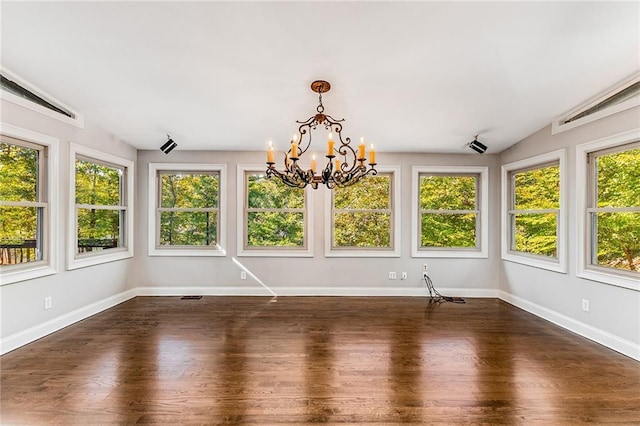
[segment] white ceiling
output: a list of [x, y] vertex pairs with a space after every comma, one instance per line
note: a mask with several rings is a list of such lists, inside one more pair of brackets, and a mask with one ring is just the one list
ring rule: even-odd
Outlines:
[[282, 148], [296, 129], [295, 120], [305, 120], [315, 112], [318, 96], [308, 88], [314, 79], [327, 79], [333, 87], [323, 98], [327, 114], [345, 119], [343, 135], [376, 143], [378, 151], [409, 152], [470, 152], [462, 147], [477, 133], [492, 153], [500, 151], [550, 123], [552, 119], [633, 74], [640, 66], [640, 3], [548, 2], [515, 3], [357, 2], [165, 2], [39, 3], [2, 1], [2, 66], [83, 114], [85, 118], [139, 149], [158, 149], [169, 132], [181, 149], [263, 150], [269, 138]]

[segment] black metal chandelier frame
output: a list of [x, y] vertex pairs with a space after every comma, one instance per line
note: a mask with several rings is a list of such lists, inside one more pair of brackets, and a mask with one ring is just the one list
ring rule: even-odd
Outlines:
[[[297, 148], [293, 154], [293, 147], [284, 153], [284, 171], [276, 170], [274, 159], [268, 160], [266, 173], [269, 178], [275, 176], [288, 186], [299, 188], [304, 188], [309, 185], [316, 190], [321, 183], [331, 189], [338, 187], [346, 187], [354, 184], [366, 176], [377, 174], [374, 150], [371, 154], [368, 168], [363, 148], [356, 151], [351, 145], [351, 140], [348, 136], [343, 139], [342, 132], [344, 119], [335, 119], [324, 112], [324, 107], [322, 103], [322, 94], [328, 92], [331, 86], [327, 81], [318, 80], [311, 83], [311, 89], [319, 95], [319, 102], [315, 114], [305, 121], [295, 121], [299, 124], [297, 136], [291, 143], [297, 143]], [[312, 142], [312, 131], [316, 129], [321, 126], [337, 135], [337, 147], [329, 146], [326, 157], [327, 161], [326, 166], [317, 175], [313, 166], [305, 171], [299, 164], [300, 157], [308, 151]], [[341, 159], [338, 168], [334, 164], [334, 158]]]

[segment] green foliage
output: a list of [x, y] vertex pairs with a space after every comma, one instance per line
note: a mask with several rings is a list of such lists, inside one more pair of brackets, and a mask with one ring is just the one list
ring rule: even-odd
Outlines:
[[[513, 210], [544, 210], [559, 209], [560, 203], [560, 169], [558, 164], [516, 173], [512, 176], [514, 201]], [[515, 246], [510, 249], [520, 252], [551, 257], [557, 257], [557, 212], [551, 213], [517, 213], [512, 216], [513, 223]]]
[[[477, 176], [453, 175], [420, 175], [419, 204], [421, 210], [430, 210], [438, 212], [421, 212], [421, 224], [420, 247], [435, 247], [468, 248], [477, 246], [476, 223], [476, 196]], [[463, 213], [459, 211], [469, 211], [469, 213]]]
[[[618, 269], [637, 271], [640, 266], [640, 212], [613, 212], [609, 213], [599, 213], [591, 218], [596, 221], [597, 235], [597, 264]], [[596, 160], [597, 184], [597, 207], [640, 207], [640, 147], [624, 151], [598, 156]]]
[[29, 201], [33, 202], [38, 201], [37, 193], [38, 189], [38, 151], [34, 149], [6, 143], [2, 142], [0, 145], [0, 200], [5, 201]]
[[445, 214], [423, 213], [421, 217], [421, 247], [445, 247], [468, 248], [476, 247], [476, 214]]
[[196, 172], [184, 172], [180, 173], [160, 173], [160, 180], [161, 187], [160, 202], [161, 208], [182, 209], [212, 209], [208, 211], [160, 211], [160, 231], [159, 244], [166, 246], [211, 246], [217, 244], [218, 228], [218, 214], [216, 210], [219, 202], [219, 187], [220, 181], [218, 173]]
[[305, 204], [305, 190], [289, 187], [277, 179], [270, 179], [262, 175], [250, 174], [247, 181], [248, 188], [247, 195], [247, 247], [287, 247], [292, 248], [303, 247], [305, 243], [304, 208]]
[[333, 194], [334, 212], [333, 247], [382, 248], [388, 248], [392, 247], [391, 232], [392, 227], [391, 220], [391, 174], [380, 174], [375, 176], [370, 176], [347, 188], [336, 188]]

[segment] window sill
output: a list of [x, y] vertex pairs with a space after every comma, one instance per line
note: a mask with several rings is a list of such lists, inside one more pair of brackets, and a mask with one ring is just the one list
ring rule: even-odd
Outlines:
[[543, 258], [535, 256], [520, 255], [512, 253], [503, 253], [502, 260], [522, 264], [528, 266], [534, 267], [560, 273], [567, 274], [567, 267], [561, 262], [557, 260], [547, 260]]
[[71, 259], [67, 266], [67, 270], [72, 270], [82, 268], [125, 259], [133, 257], [133, 250], [124, 250], [111, 253], [90, 255]]
[[481, 250], [472, 250], [474, 249], [466, 250], [463, 249], [459, 250], [414, 250], [411, 257], [418, 258], [488, 258], [488, 252]]
[[238, 251], [238, 257], [313, 257], [313, 253], [309, 250], [290, 250], [285, 249], [281, 250], [261, 249], [250, 249], [248, 250], [244, 249]]
[[29, 267], [3, 267], [0, 273], [0, 286], [19, 282], [38, 278], [55, 274], [59, 271], [55, 268], [45, 264], [40, 264], [39, 266], [33, 265]]
[[221, 248], [201, 248], [197, 249], [191, 248], [151, 248], [149, 251], [149, 256], [170, 257], [223, 257], [227, 254], [225, 250]]
[[362, 258], [380, 258], [401, 257], [401, 254], [399, 250], [369, 250], [347, 249], [330, 249], [325, 251], [325, 257], [339, 257]]
[[577, 272], [577, 277], [606, 284], [624, 288], [636, 291], [640, 291], [640, 273], [637, 278], [630, 275], [634, 272], [629, 272], [629, 276], [620, 274], [613, 272], [607, 272], [594, 269], [584, 269]]

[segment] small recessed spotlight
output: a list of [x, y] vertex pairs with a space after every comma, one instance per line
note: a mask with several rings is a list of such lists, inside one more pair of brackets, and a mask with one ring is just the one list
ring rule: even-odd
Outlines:
[[478, 136], [476, 134], [474, 140], [469, 143], [468, 146], [472, 149], [478, 153], [482, 154], [483, 153], [487, 150], [487, 146], [483, 144], [477, 140]]
[[177, 148], [177, 143], [174, 142], [169, 135], [167, 135], [168, 139], [168, 141], [162, 145], [160, 149], [166, 154], [170, 153], [176, 146]]

